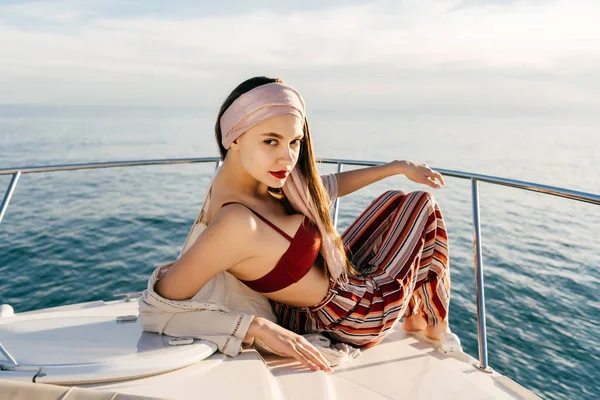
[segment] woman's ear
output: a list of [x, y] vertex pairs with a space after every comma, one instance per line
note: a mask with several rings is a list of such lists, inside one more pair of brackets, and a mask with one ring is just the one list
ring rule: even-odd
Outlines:
[[237, 140], [239, 139], [237, 139], [233, 141], [230, 146], [230, 149], [236, 150], [237, 152], [238, 148], [238, 144]]

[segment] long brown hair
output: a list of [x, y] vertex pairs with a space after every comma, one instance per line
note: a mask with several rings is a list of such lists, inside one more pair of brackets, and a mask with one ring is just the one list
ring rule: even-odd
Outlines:
[[[321, 220], [325, 230], [324, 234], [330, 235], [333, 239], [336, 246], [343, 256], [348, 274], [353, 276], [358, 274], [348, 259], [344, 250], [344, 246], [340, 237], [335, 230], [332, 222], [328, 205], [328, 195], [318, 172], [312, 144], [310, 132], [307, 119], [305, 118], [303, 129], [304, 137], [299, 156], [296, 166], [304, 176], [309, 190], [309, 193], [313, 200], [318, 213], [317, 217]], [[220, 108], [215, 126], [215, 135], [221, 156], [224, 161], [227, 151], [222, 144], [222, 134], [220, 126], [220, 121], [222, 116], [235, 100], [245, 93], [257, 87], [274, 82], [283, 83], [282, 79], [260, 76], [246, 80], [236, 87], [229, 95], [223, 103]], [[280, 200], [285, 208], [290, 212], [295, 211], [281, 189], [269, 188], [269, 193], [274, 197]], [[327, 266], [325, 267], [326, 276], [330, 276]]]

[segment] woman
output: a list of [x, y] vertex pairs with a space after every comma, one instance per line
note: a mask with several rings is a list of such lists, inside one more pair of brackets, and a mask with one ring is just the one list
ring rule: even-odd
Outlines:
[[231, 336], [251, 341], [255, 338], [277, 353], [293, 357], [313, 369], [331, 370], [323, 356], [301, 334], [320, 332], [337, 341], [359, 346], [371, 346], [381, 341], [397, 321], [404, 316], [403, 328], [408, 331], [422, 331], [429, 339], [437, 340], [449, 333], [448, 316], [450, 285], [447, 235], [442, 215], [434, 198], [427, 192], [386, 191], [366, 208], [339, 238], [330, 219], [330, 208], [336, 196], [341, 197], [388, 176], [404, 174], [411, 180], [439, 189], [444, 183], [443, 177], [425, 165], [404, 161], [395, 161], [384, 165], [331, 175], [324, 181], [318, 176], [303, 99], [298, 92], [278, 79], [258, 77], [242, 82], [226, 99], [219, 112], [215, 129], [223, 163], [210, 188], [210, 202], [203, 216], [207, 222], [206, 228], [184, 254], [151, 283], [158, 299], [177, 302], [192, 298], [216, 275], [227, 271], [248, 287], [268, 298], [277, 317], [277, 324], [262, 317], [239, 318]]

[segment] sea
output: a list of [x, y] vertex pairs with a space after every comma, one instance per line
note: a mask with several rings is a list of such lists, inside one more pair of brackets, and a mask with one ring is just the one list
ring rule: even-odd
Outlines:
[[[215, 164], [211, 163], [102, 169], [22, 175], [0, 226], [0, 304], [10, 304], [18, 312], [96, 300], [113, 300], [116, 293], [142, 291], [154, 267], [175, 259], [200, 208]], [[545, 399], [600, 399], [600, 207], [592, 204], [480, 182], [481, 228], [489, 360], [490, 366]], [[425, 163], [435, 169], [453, 170], [515, 179], [600, 194], [600, 117], [567, 116], [558, 114], [536, 115], [424, 113], [402, 110], [358, 110], [310, 109], [308, 116], [317, 157], [377, 161], [408, 160]], [[93, 162], [218, 156], [213, 131], [217, 109], [186, 107], [61, 106], [0, 105], [0, 168], [7, 168]], [[444, 188], [434, 189], [414, 183], [404, 176], [393, 176], [341, 198], [338, 229], [341, 233], [378, 194], [388, 189], [432, 191], [441, 207], [449, 232], [452, 291], [450, 313], [451, 328], [460, 336], [466, 352], [478, 359], [471, 181], [447, 176]], [[11, 176], [0, 176], [0, 193], [7, 189]], [[321, 173], [335, 172], [335, 165], [319, 165]]]

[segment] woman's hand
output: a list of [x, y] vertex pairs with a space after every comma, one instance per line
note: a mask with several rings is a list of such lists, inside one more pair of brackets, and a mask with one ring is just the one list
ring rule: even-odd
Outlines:
[[328, 362], [322, 354], [311, 344], [303, 337], [270, 321], [260, 317], [255, 317], [250, 326], [247, 333], [247, 338], [252, 337], [259, 340], [277, 353], [283, 355], [295, 358], [302, 364], [313, 370], [323, 370], [327, 372], [333, 372]]
[[[433, 188], [438, 189], [445, 185], [445, 181], [440, 173], [431, 169], [430, 167], [425, 164], [416, 163], [406, 160], [401, 161], [394, 161], [398, 166], [402, 174], [406, 175], [407, 178], [417, 183], [425, 184]], [[437, 178], [439, 182], [435, 182]]]

